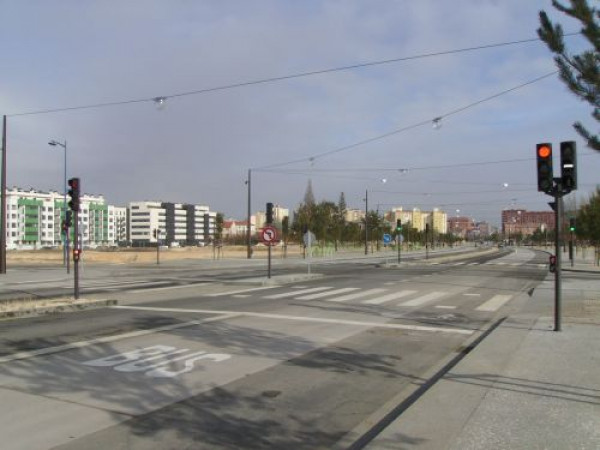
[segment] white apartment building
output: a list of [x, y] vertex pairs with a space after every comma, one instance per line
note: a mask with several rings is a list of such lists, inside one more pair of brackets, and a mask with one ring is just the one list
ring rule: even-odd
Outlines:
[[129, 207], [129, 240], [133, 246], [156, 245], [158, 240], [166, 245], [174, 246], [183, 245], [206, 245], [213, 239], [215, 232], [216, 212], [211, 212], [207, 206], [153, 201], [142, 201], [140, 202], [130, 202]]
[[[156, 244], [159, 238], [164, 238], [164, 231], [166, 227], [166, 212], [161, 202], [140, 201], [142, 202], [131, 202], [128, 207], [129, 211], [129, 241], [134, 245], [142, 245], [150, 243]], [[158, 237], [155, 233], [155, 230], [162, 230]]]
[[[7, 249], [23, 249], [56, 248], [63, 244], [62, 224], [65, 216], [64, 194], [52, 191], [44, 192], [31, 189], [27, 191], [17, 188], [7, 189], [7, 214], [6, 221]], [[80, 239], [82, 247], [111, 246], [116, 244], [115, 235], [110, 233], [109, 226], [109, 207], [102, 196], [87, 195], [83, 194], [81, 198], [81, 203], [79, 215], [79, 227]], [[73, 241], [74, 226], [70, 230]]]

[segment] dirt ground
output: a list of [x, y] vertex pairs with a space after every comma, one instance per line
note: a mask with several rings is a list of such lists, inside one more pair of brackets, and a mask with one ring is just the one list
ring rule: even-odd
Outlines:
[[[220, 248], [206, 247], [161, 248], [159, 256], [161, 261], [167, 261], [187, 259], [247, 258], [247, 250], [245, 246], [225, 246]], [[128, 248], [124, 249], [100, 250], [84, 250], [82, 254], [82, 261], [92, 262], [120, 264], [143, 263], [154, 263], [157, 258], [156, 248], [135, 249]], [[30, 264], [54, 264], [63, 260], [63, 250], [58, 249], [54, 250], [23, 250], [7, 252], [7, 263]], [[254, 258], [266, 258], [268, 251], [266, 246], [260, 245], [252, 248]], [[298, 246], [288, 246], [286, 255], [295, 256], [302, 254], [302, 248]], [[272, 257], [283, 257], [283, 247], [272, 247]]]

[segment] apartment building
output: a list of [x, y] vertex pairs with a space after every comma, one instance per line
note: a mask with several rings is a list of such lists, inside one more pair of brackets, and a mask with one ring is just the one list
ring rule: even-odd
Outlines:
[[532, 235], [536, 230], [547, 231], [554, 230], [555, 226], [555, 213], [552, 211], [528, 211], [524, 209], [512, 209], [508, 210], [503, 210], [501, 215], [502, 223], [502, 231], [504, 235], [510, 235], [521, 234], [524, 236]]
[[142, 201], [140, 202], [130, 202], [129, 207], [129, 238], [132, 246], [156, 245], [160, 240], [161, 244], [172, 246], [187, 245], [205, 245], [211, 242], [215, 234], [216, 212], [211, 212], [207, 206], [153, 201]]
[[424, 231], [427, 225], [429, 225], [431, 230], [436, 233], [443, 234], [447, 233], [447, 214], [444, 212], [436, 208], [431, 211], [422, 211], [417, 208], [405, 211], [402, 207], [398, 207], [391, 210], [384, 215], [386, 219], [394, 228], [397, 220], [401, 220], [401, 223], [405, 225], [410, 224], [411, 227], [419, 231]]
[[[6, 219], [7, 249], [23, 249], [56, 248], [62, 245], [64, 238], [62, 232], [62, 222], [65, 216], [64, 194], [52, 191], [48, 192], [37, 191], [33, 189], [23, 190], [15, 187], [7, 191], [7, 215]], [[118, 242], [114, 227], [115, 210], [122, 216], [124, 208], [120, 209], [106, 205], [103, 196], [88, 195], [84, 193], [81, 197], [81, 203], [79, 215], [79, 229], [81, 245], [85, 247], [110, 246], [114, 245]], [[73, 238], [74, 226], [71, 230], [71, 241]], [[111, 224], [111, 211], [113, 220]]]

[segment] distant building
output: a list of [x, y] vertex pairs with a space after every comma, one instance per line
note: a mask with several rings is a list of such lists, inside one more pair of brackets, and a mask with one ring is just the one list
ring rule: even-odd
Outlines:
[[[281, 225], [285, 217], [289, 217], [289, 209], [283, 207], [279, 205], [273, 205], [273, 220], [275, 225]], [[263, 211], [257, 211], [252, 218], [253, 224], [257, 230], [258, 229], [263, 228], [266, 223], [266, 213]]]
[[402, 207], [398, 207], [389, 211], [385, 214], [385, 218], [393, 228], [399, 219], [403, 225], [407, 225], [419, 231], [424, 231], [427, 225], [429, 225], [431, 230], [436, 233], [443, 234], [447, 233], [447, 214], [444, 212], [436, 208], [431, 211], [422, 211], [417, 208], [405, 211]]
[[[65, 215], [64, 194], [53, 191], [49, 192], [12, 188], [7, 191], [7, 214], [6, 221], [7, 249], [20, 249], [57, 248], [63, 244], [64, 236], [62, 230], [62, 225]], [[126, 215], [125, 209], [107, 205], [102, 195], [82, 194], [79, 216], [79, 226], [80, 242], [83, 247], [114, 246], [127, 234], [123, 225], [120, 221], [117, 229], [117, 220], [121, 221]], [[70, 230], [72, 241], [74, 229], [73, 225]]]
[[152, 201], [142, 201], [140, 202], [130, 202], [129, 207], [129, 238], [133, 246], [156, 245], [158, 241], [165, 245], [173, 246], [180, 245], [207, 245], [214, 237], [215, 231], [216, 213], [209, 211], [208, 206]]
[[461, 238], [466, 239], [473, 236], [473, 231], [476, 227], [473, 219], [466, 217], [459, 217], [448, 217], [447, 222], [448, 232], [456, 236]]
[[502, 233], [506, 236], [518, 234], [525, 236], [532, 235], [536, 230], [545, 231], [554, 230], [555, 213], [552, 211], [527, 211], [523, 209], [502, 210]]

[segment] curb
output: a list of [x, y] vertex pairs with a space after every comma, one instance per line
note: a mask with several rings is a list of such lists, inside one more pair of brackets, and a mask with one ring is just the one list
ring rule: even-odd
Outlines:
[[[70, 303], [63, 303], [55, 305], [49, 305], [40, 307], [36, 307], [35, 305], [18, 310], [12, 311], [4, 311], [0, 312], [0, 319], [5, 319], [33, 317], [52, 314], [76, 312], [82, 311], [88, 309], [94, 309], [117, 305], [118, 301], [116, 300], [94, 300], [90, 301], [86, 300], [78, 300]], [[15, 302], [15, 307], [19, 308], [19, 304]]]
[[322, 274], [314, 273], [312, 274], [299, 274], [283, 275], [275, 276], [271, 278], [263, 277], [250, 278], [238, 280], [235, 281], [234, 284], [246, 284], [262, 286], [277, 286], [300, 281], [304, 281], [322, 278], [325, 276]]

